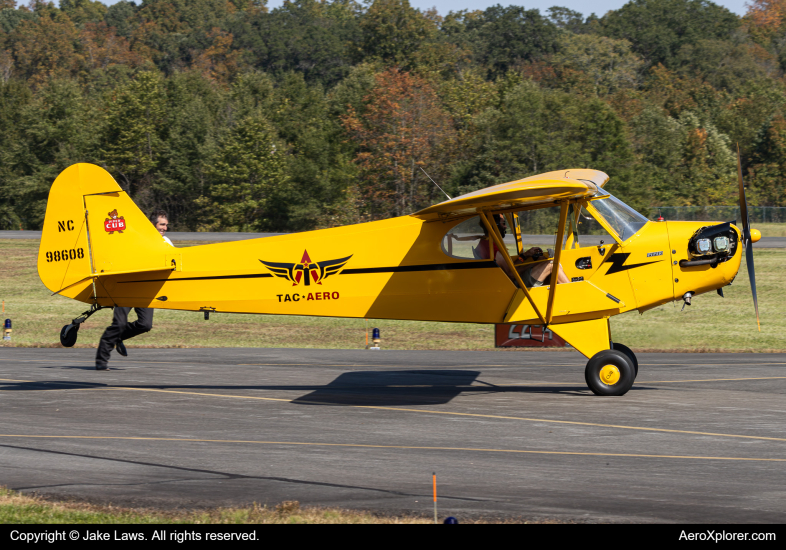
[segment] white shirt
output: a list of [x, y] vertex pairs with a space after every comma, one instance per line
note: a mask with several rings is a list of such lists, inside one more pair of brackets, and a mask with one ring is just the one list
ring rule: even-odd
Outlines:
[[166, 235], [162, 236], [163, 240], [171, 246], [174, 246], [172, 242]]

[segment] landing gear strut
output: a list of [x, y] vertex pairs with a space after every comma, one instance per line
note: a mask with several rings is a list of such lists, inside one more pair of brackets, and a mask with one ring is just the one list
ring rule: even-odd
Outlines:
[[589, 360], [585, 369], [585, 380], [592, 392], [601, 396], [621, 396], [628, 392], [632, 386], [637, 374], [637, 368], [638, 364], [634, 354], [629, 348], [620, 344], [614, 344], [612, 349], [600, 351]]
[[83, 313], [72, 321], [70, 324], [63, 326], [60, 333], [60, 342], [65, 347], [73, 347], [77, 340], [79, 327], [81, 323], [85, 322], [91, 315], [102, 309], [105, 309], [110, 306], [100, 306], [94, 303], [89, 310]]

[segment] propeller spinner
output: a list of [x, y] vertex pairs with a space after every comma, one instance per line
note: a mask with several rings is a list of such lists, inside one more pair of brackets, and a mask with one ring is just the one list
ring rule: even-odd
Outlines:
[[[746, 261], [757, 321], [758, 330], [760, 331], [760, 325], [757, 296], [753, 255], [752, 244], [752, 237], [746, 197], [744, 189], [739, 148], [739, 144], [737, 144], [738, 154], [738, 171], [739, 193], [739, 203], [742, 226], [742, 240], [746, 255]], [[752, 231], [759, 233], [756, 229]], [[758, 237], [754, 240], [758, 241]]]

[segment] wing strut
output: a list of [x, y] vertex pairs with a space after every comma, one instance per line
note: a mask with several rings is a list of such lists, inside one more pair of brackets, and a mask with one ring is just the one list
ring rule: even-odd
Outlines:
[[551, 323], [553, 316], [553, 306], [556, 288], [558, 283], [558, 278], [565, 227], [567, 222], [568, 202], [566, 201], [561, 204], [561, 208], [555, 250], [555, 256], [552, 261], [552, 271], [550, 279], [550, 286], [547, 304], [546, 319], [547, 324]]
[[[544, 317], [534, 302], [522, 280], [511, 259], [495, 224], [490, 222], [485, 212], [479, 209], [478, 212], [489, 233], [502, 254], [507, 264], [515, 276], [520, 288], [524, 293], [536, 313], [543, 324], [547, 324]], [[493, 246], [489, 248], [493, 251]]]

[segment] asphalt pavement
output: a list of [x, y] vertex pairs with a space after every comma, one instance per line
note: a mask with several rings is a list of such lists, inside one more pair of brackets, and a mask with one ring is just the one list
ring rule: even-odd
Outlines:
[[585, 522], [730, 522], [776, 523], [786, 521], [786, 354], [640, 354], [640, 378], [623, 398], [594, 397], [583, 383], [584, 358], [575, 352], [510, 351], [476, 352], [265, 349], [135, 349], [129, 341], [129, 358], [112, 357], [110, 372], [93, 371], [94, 350], [0, 348], [0, 484], [21, 491], [129, 505], [197, 507], [299, 500], [302, 504], [427, 515], [432, 513], [431, 474], [437, 472], [440, 516], [503, 516]]

